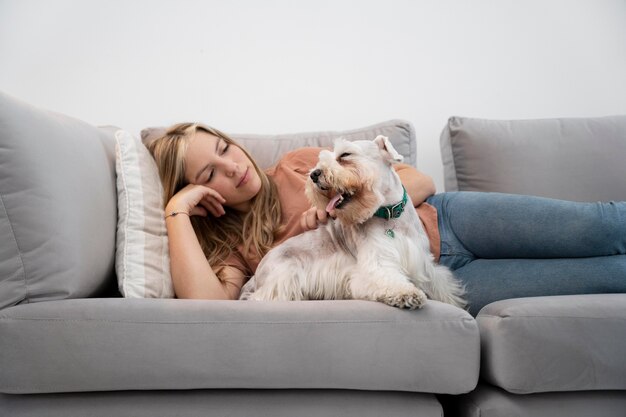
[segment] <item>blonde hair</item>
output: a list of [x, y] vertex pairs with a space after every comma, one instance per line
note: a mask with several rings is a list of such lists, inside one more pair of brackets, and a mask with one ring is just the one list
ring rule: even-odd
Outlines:
[[164, 206], [180, 190], [188, 184], [185, 178], [185, 164], [184, 157], [191, 137], [198, 131], [202, 131], [222, 139], [229, 144], [240, 148], [251, 161], [261, 180], [260, 192], [251, 201], [250, 212], [244, 213], [225, 207], [226, 214], [218, 218], [213, 217], [210, 213], [207, 217], [191, 216], [191, 222], [205, 256], [212, 267], [219, 268], [228, 257], [243, 243], [243, 256], [254, 256], [256, 251], [260, 259], [271, 249], [276, 234], [281, 227], [281, 210], [276, 185], [258, 166], [250, 154], [227, 135], [218, 130], [205, 125], [194, 123], [181, 123], [170, 127], [164, 135], [151, 142], [148, 147], [157, 164], [164, 191]]

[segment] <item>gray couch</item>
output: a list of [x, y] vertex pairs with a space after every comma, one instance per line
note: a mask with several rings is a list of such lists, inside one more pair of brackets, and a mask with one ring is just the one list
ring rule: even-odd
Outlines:
[[[0, 415], [5, 416], [365, 416], [441, 416], [442, 408], [434, 394], [459, 394], [473, 391], [478, 380], [480, 343], [477, 322], [465, 311], [442, 303], [430, 302], [420, 311], [406, 311], [371, 302], [347, 301], [275, 302], [211, 301], [163, 299], [134, 299], [118, 297], [115, 271], [117, 208], [114, 128], [97, 128], [72, 118], [33, 107], [7, 95], [0, 94], [0, 403]], [[328, 145], [339, 133], [353, 140], [386, 133], [410, 163], [415, 161], [415, 137], [410, 123], [394, 121], [358, 130], [269, 137], [236, 135], [267, 166], [279, 152], [306, 145]]]
[[[41, 110], [0, 92], [0, 324], [0, 416], [441, 416], [445, 407], [446, 415], [499, 416], [582, 415], [591, 408], [594, 415], [621, 416], [626, 408], [626, 367], [623, 354], [626, 350], [626, 298], [621, 294], [570, 296], [575, 298], [529, 298], [498, 301], [484, 308], [476, 319], [461, 309], [431, 301], [421, 311], [404, 311], [376, 303], [356, 301], [258, 302], [120, 298], [115, 271], [117, 211], [114, 128], [97, 128], [70, 117]], [[396, 120], [351, 131], [272, 136], [234, 135], [266, 166], [280, 153], [295, 147], [327, 145], [339, 134], [351, 139], [387, 134], [409, 163], [415, 163], [415, 135], [410, 123]], [[556, 405], [573, 407], [565, 413], [554, 412]], [[624, 145], [624, 124], [621, 118], [618, 131]], [[460, 180], [460, 162], [468, 157], [455, 160]], [[462, 155], [463, 149], [454, 149], [450, 155]]]

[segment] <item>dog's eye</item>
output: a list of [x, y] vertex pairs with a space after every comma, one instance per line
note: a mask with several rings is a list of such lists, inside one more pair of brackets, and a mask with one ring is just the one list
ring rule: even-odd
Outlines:
[[351, 153], [350, 153], [344, 152], [346, 153], [342, 153], [339, 158], [340, 159], [345, 158], [343, 157], [347, 157], [351, 155]]

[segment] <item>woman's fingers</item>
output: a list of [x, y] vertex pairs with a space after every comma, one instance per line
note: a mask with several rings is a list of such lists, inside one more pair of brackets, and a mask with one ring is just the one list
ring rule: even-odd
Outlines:
[[206, 190], [206, 192], [205, 196], [209, 196], [214, 198], [216, 202], [217, 202], [221, 205], [225, 204], [226, 200], [219, 193], [213, 189], [205, 186], [200, 186]]
[[197, 206], [193, 208], [192, 209], [189, 214], [191, 215], [189, 216], [199, 216], [206, 217], [208, 214], [207, 210], [203, 207], [201, 206]]
[[328, 214], [325, 210], [317, 209], [316, 211], [317, 219], [318, 223], [326, 224], [328, 220]]
[[206, 209], [210, 213], [215, 217], [219, 217], [225, 214], [225, 210], [222, 204], [221, 204], [212, 197], [205, 197], [200, 201], [200, 205]]
[[169, 211], [184, 211], [188, 213], [192, 216], [202, 216], [206, 217], [209, 213], [216, 217], [222, 216], [226, 213], [223, 204], [227, 202], [218, 192], [211, 188], [200, 185], [189, 184], [172, 197], [167, 207]]
[[225, 214], [225, 210], [223, 205], [226, 201], [219, 193], [211, 188], [202, 186], [205, 192], [202, 198], [199, 203], [201, 205], [209, 212], [215, 217], [219, 217]]
[[300, 224], [304, 230], [309, 230], [316, 229], [320, 223], [322, 224], [326, 224], [328, 219], [328, 214], [325, 210], [320, 210], [314, 207], [313, 207], [302, 213]]
[[310, 215], [311, 209], [304, 211], [301, 216], [300, 223], [302, 229], [306, 231], [306, 230], [310, 230], [312, 228], [310, 225]]

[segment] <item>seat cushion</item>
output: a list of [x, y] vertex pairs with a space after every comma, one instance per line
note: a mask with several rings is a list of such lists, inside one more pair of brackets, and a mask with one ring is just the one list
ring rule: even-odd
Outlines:
[[339, 301], [267, 302], [157, 299], [80, 299], [38, 303], [7, 308], [0, 312], [0, 393], [39, 393], [124, 390], [238, 388], [391, 390], [436, 393], [465, 393], [476, 387], [479, 371], [479, 336], [476, 322], [467, 312], [447, 304], [429, 301], [423, 309], [414, 311], [397, 309], [381, 303], [349, 300]]
[[468, 394], [456, 397], [446, 398], [443, 402], [446, 417], [448, 414], [458, 417], [553, 417], [558, 416], [577, 417], [624, 417], [626, 408], [626, 391], [596, 391], [553, 393], [544, 393], [525, 395], [512, 394], [496, 387], [481, 383], [476, 390]]
[[100, 129], [73, 118], [34, 107], [0, 92], [0, 237], [0, 309], [20, 303], [93, 296], [104, 290], [114, 277], [115, 232], [117, 217], [116, 202], [114, 141], [112, 129]]
[[339, 390], [187, 390], [167, 391], [153, 390], [144, 391], [100, 392], [24, 395], [0, 394], [0, 409], [12, 417], [75, 417], [96, 416], [169, 417], [175, 416], [196, 417], [227, 416], [232, 417], [381, 417], [442, 417], [442, 407], [433, 394]]
[[626, 294], [558, 296], [512, 299], [495, 302], [482, 309], [477, 318], [481, 334], [482, 351], [481, 374], [485, 380], [510, 392], [523, 394], [556, 391], [612, 390], [626, 390]]
[[623, 160], [626, 153], [626, 115], [609, 117], [530, 120], [491, 120], [456, 117], [450, 118], [441, 135], [441, 147], [446, 191], [475, 191], [498, 192], [532, 195], [578, 201], [597, 201], [626, 200], [626, 165]]

